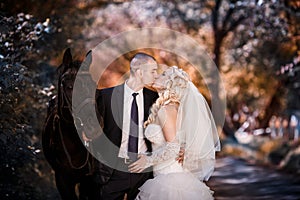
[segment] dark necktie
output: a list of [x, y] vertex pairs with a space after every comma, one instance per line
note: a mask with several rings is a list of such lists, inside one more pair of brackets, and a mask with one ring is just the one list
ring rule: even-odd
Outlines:
[[131, 109], [131, 113], [130, 128], [129, 132], [128, 149], [128, 155], [130, 160], [133, 161], [137, 160], [138, 150], [138, 134], [139, 130], [138, 123], [138, 108], [136, 100], [136, 95], [137, 97], [138, 93], [133, 93], [133, 99]]

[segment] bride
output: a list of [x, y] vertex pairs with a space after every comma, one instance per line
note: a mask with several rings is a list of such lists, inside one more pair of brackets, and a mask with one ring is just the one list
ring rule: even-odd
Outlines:
[[[145, 123], [146, 128], [145, 133], [145, 137], [151, 141], [153, 150], [152, 154], [147, 154], [139, 155], [139, 159], [129, 166], [129, 171], [137, 173], [145, 171], [148, 167], [153, 166], [153, 172], [154, 178], [147, 181], [139, 188], [140, 192], [135, 199], [149, 199], [153, 200], [162, 199], [213, 199], [213, 192], [202, 182], [208, 180], [214, 170], [215, 152], [220, 150], [220, 144], [216, 127], [209, 108], [204, 98], [195, 86], [190, 80], [186, 72], [176, 67], [170, 67], [156, 79], [153, 86], [159, 91], [159, 97], [152, 107], [150, 116]], [[175, 160], [182, 146], [184, 150], [184, 162], [181, 164]]]

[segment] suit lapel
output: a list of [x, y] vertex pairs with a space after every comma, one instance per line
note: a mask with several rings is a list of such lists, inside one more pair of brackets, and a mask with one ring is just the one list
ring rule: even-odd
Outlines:
[[144, 122], [146, 121], [149, 115], [150, 103], [151, 105], [150, 99], [152, 98], [149, 98], [149, 94], [147, 92], [147, 88], [144, 88], [143, 90], [144, 106]]
[[[146, 88], [143, 89], [144, 105], [144, 123], [147, 120], [150, 112], [150, 108], [152, 105], [152, 98], [150, 94], [148, 93], [148, 89]], [[152, 150], [152, 146], [150, 141], [146, 138], [144, 134], [143, 134], [144, 136], [145, 143], [147, 147], [147, 149], [150, 153]], [[144, 127], [143, 133], [144, 133], [145, 133], [145, 129]]]
[[[124, 105], [124, 84], [121, 85], [117, 86], [116, 86], [113, 91], [112, 93], [111, 102], [111, 106], [112, 114], [118, 127], [122, 130], [123, 124], [123, 116], [124, 108], [123, 103]], [[144, 88], [143, 90], [144, 104], [144, 121], [148, 119], [150, 107], [151, 107], [153, 98], [152, 97], [147, 88]], [[152, 150], [151, 146], [151, 142], [150, 142], [145, 138], [144, 137], [148, 151], [151, 151]], [[121, 137], [120, 140], [117, 144], [121, 143]]]
[[123, 119], [124, 105], [123, 107], [124, 99], [124, 84], [121, 85], [118, 86], [117, 85], [113, 91], [111, 101], [111, 108], [113, 113], [112, 113], [115, 120], [119, 128], [122, 129], [123, 123]]

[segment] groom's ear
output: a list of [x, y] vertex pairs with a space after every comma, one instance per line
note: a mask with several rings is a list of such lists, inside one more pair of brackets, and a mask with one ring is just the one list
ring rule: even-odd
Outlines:
[[143, 75], [143, 70], [139, 69], [138, 70], [137, 68], [136, 73], [141, 79]]

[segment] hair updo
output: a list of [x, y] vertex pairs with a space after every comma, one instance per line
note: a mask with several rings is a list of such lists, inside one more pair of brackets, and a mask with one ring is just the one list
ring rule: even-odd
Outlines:
[[147, 120], [144, 124], [145, 127], [149, 124], [154, 122], [156, 118], [158, 112], [162, 106], [167, 105], [171, 103], [179, 103], [180, 105], [180, 101], [183, 95], [188, 83], [190, 79], [187, 73], [181, 69], [180, 69], [176, 66], [172, 66], [165, 70], [166, 74], [168, 74], [168, 78], [169, 78], [166, 82], [166, 86], [164, 90], [160, 93], [159, 92], [159, 97], [156, 101], [152, 106], [150, 112], [151, 110], [151, 112]]

